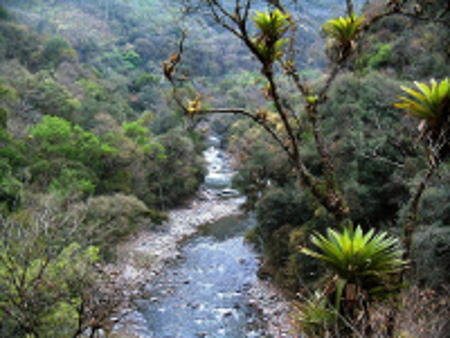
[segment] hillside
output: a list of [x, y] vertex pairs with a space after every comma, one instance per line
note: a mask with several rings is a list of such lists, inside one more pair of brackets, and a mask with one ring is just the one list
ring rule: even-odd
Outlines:
[[[124, 305], [130, 306], [129, 287], [116, 280], [118, 273], [103, 268], [116, 260], [115, 246], [145, 230], [156, 236], [171, 209], [192, 205], [207, 173], [203, 152], [209, 135], [220, 135], [221, 147], [233, 156], [234, 187], [246, 196], [245, 208], [258, 220], [245, 237], [262, 253], [258, 277], [272, 281], [286, 296], [295, 299], [298, 331], [312, 335], [347, 334], [356, 330], [409, 335], [409, 328], [424, 326], [424, 336], [438, 332], [448, 311], [450, 215], [449, 118], [449, 7], [447, 1], [313, 1], [93, 0], [4, 0], [0, 2], [0, 210], [0, 336], [76, 336], [108, 326]], [[367, 235], [360, 247], [370, 244], [372, 234], [388, 247], [357, 266], [358, 253], [344, 254], [345, 268], [326, 257], [328, 246], [343, 246], [363, 233]], [[416, 319], [397, 305], [413, 298], [413, 308], [429, 305]], [[106, 312], [101, 325], [89, 320]], [[113, 293], [122, 301], [119, 305], [107, 297]], [[359, 298], [350, 300], [352, 286]], [[397, 322], [383, 328], [382, 322]]]

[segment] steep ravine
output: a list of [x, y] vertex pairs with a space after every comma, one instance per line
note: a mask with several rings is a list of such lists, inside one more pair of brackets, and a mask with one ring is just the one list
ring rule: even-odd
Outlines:
[[209, 171], [206, 181], [197, 198], [186, 208], [169, 212], [170, 220], [158, 230], [145, 232], [119, 249], [122, 257], [126, 257], [123, 268], [127, 277], [145, 280], [146, 290], [150, 295], [149, 299], [139, 301], [139, 311], [135, 312], [129, 317], [130, 321], [121, 326], [121, 331], [131, 332], [142, 337], [259, 337], [268, 335], [277, 336], [286, 336], [289, 329], [288, 320], [289, 305], [269, 282], [259, 281], [256, 275], [259, 263], [258, 255], [249, 244], [244, 243], [245, 230], [255, 225], [255, 219], [250, 215], [243, 215], [239, 208], [245, 202], [245, 197], [234, 196], [235, 192], [229, 189], [231, 172], [227, 155], [218, 149], [218, 141], [214, 138], [210, 138], [210, 146], [204, 155]]

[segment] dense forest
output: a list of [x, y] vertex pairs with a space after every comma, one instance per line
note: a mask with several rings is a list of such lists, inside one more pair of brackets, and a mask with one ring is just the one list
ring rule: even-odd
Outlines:
[[207, 135], [220, 135], [224, 147], [233, 155], [235, 168], [234, 186], [247, 196], [246, 209], [255, 213], [259, 224], [245, 235], [263, 254], [259, 278], [273, 280], [294, 303], [293, 321], [296, 332], [312, 336], [444, 336], [449, 305], [450, 261], [450, 89], [449, 85], [450, 7], [447, 1], [339, 1], [89, 0], [0, 0], [0, 337], [65, 337], [110, 330], [113, 320], [127, 301], [127, 290], [104, 265], [116, 259], [114, 246], [142, 230], [161, 226], [167, 218], [166, 212], [193, 199], [203, 181], [206, 169], [202, 155]]

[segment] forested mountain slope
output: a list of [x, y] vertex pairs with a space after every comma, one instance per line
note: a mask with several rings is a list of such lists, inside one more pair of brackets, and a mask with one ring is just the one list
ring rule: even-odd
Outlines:
[[[432, 78], [442, 83], [450, 72], [449, 53], [448, 4], [444, 1], [418, 1], [410, 6], [404, 1], [354, 1], [355, 16], [364, 12], [366, 23], [387, 7], [393, 14], [378, 18], [355, 38], [338, 45], [324, 31], [323, 24], [331, 17], [345, 16], [349, 1], [282, 1], [291, 14], [277, 14], [287, 26], [295, 22], [296, 30], [285, 28], [289, 35], [291, 59], [286, 62], [287, 48], [272, 56], [261, 50], [249, 53], [248, 46], [266, 47], [269, 40], [259, 30], [257, 13], [274, 13], [278, 1], [253, 1], [248, 22], [250, 44], [238, 39], [209, 11], [213, 2], [190, 0], [4, 0], [0, 2], [0, 209], [2, 224], [0, 243], [0, 330], [8, 335], [72, 335], [78, 324], [73, 319], [89, 317], [82, 304], [91, 300], [85, 297], [111, 276], [95, 269], [94, 262], [114, 259], [111, 246], [146, 226], [162, 222], [165, 211], [190, 199], [203, 181], [202, 139], [210, 131], [220, 134], [236, 161], [235, 185], [248, 196], [248, 207], [255, 210], [260, 223], [247, 237], [260, 245], [265, 257], [260, 272], [261, 277], [271, 277], [292, 295], [305, 288], [325, 284], [325, 269], [316, 260], [301, 253], [299, 247], [309, 246], [311, 234], [339, 225], [332, 211], [331, 192], [346, 202], [345, 218], [365, 229], [384, 230], [401, 238], [414, 196], [427, 176], [414, 219], [418, 224], [412, 247], [413, 283], [445, 293], [449, 284], [450, 176], [446, 138], [437, 156], [430, 147], [434, 131], [449, 124], [447, 118], [434, 125], [422, 120], [422, 135], [417, 129], [419, 122], [393, 106], [404, 93], [400, 86], [414, 87], [413, 80], [429, 84]], [[308, 173], [318, 180], [297, 179], [303, 167], [294, 165], [287, 151], [294, 144]], [[250, 112], [247, 116], [203, 113], [226, 107]], [[164, 75], [163, 61], [176, 65], [177, 82]], [[235, 11], [236, 0], [221, 1], [224, 11]], [[394, 7], [405, 5], [414, 14], [404, 15]], [[267, 136], [268, 129], [282, 136], [278, 141]], [[293, 65], [298, 69], [297, 82], [290, 79]], [[332, 176], [327, 171], [327, 158], [332, 159]], [[186, 35], [181, 54], [180, 43], [184, 31]], [[292, 115], [282, 120], [283, 110]], [[294, 130], [283, 129], [292, 123]], [[326, 85], [325, 95], [318, 95]], [[325, 175], [329, 181], [320, 185]]]
[[[369, 1], [364, 7], [364, 15], [354, 14], [351, 1], [346, 1], [346, 15], [328, 21], [321, 27], [328, 38], [325, 46], [327, 67], [309, 68], [302, 56], [304, 35], [296, 36], [304, 21], [297, 16], [299, 8], [297, 1], [268, 1], [274, 6], [268, 11], [258, 12], [258, 2], [251, 2], [252, 15], [241, 2], [189, 1], [209, 13], [216, 25], [229, 31], [242, 43], [259, 66], [245, 82], [227, 82], [231, 101], [221, 101], [197, 94], [179, 102], [193, 119], [202, 119], [206, 114], [235, 116], [231, 127], [215, 119], [216, 127], [230, 138], [229, 148], [239, 160], [240, 173], [234, 182], [250, 196], [249, 207], [256, 208], [259, 224], [247, 238], [260, 245], [265, 254], [265, 261], [260, 271], [261, 278], [273, 278], [289, 292], [302, 292], [302, 302], [298, 306], [297, 325], [311, 334], [326, 335], [333, 331], [333, 310], [356, 324], [358, 303], [351, 295], [350, 287], [356, 288], [361, 318], [371, 316], [362, 308], [382, 294], [384, 298], [400, 285], [398, 279], [383, 278], [381, 264], [398, 264], [391, 274], [402, 264], [410, 263], [410, 281], [446, 293], [448, 288], [448, 224], [449, 84], [448, 75], [449, 9], [446, 1], [426, 2]], [[167, 65], [167, 77], [175, 87], [181, 89], [183, 62], [177, 58]], [[363, 258], [372, 248], [390, 247], [391, 258], [375, 263], [381, 256], [372, 252], [373, 258]], [[381, 245], [388, 233], [402, 239], [404, 252], [389, 239]], [[365, 280], [364, 274], [375, 274], [384, 281]], [[398, 332], [408, 332], [408, 328], [399, 323]], [[319, 261], [325, 261], [328, 271], [322, 270]], [[237, 89], [236, 83], [243, 84], [244, 93]], [[369, 273], [371, 263], [380, 267]], [[435, 332], [446, 329], [436, 323]], [[306, 248], [311, 246], [320, 249], [319, 253]], [[370, 241], [374, 233], [383, 233]], [[339, 306], [345, 298], [348, 305]], [[329, 271], [335, 273], [333, 281]]]

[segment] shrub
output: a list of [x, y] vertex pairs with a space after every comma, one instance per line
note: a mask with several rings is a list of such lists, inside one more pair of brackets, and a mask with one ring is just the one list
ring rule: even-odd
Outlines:
[[3, 20], [8, 21], [12, 19], [12, 17], [11, 15], [6, 8], [1, 5], [0, 6], [0, 20]]
[[52, 37], [45, 42], [44, 49], [41, 56], [44, 63], [53, 66], [51, 67], [56, 67], [64, 61], [76, 61], [78, 58], [77, 52], [73, 48], [68, 41], [61, 37]]
[[143, 228], [144, 225], [149, 223], [149, 217], [151, 213], [145, 204], [134, 196], [129, 196], [121, 194], [117, 194], [110, 196], [91, 197], [87, 202], [86, 216], [83, 222], [83, 238], [103, 249], [103, 254], [107, 256], [112, 254], [112, 245], [136, 233]]
[[338, 317], [338, 314], [334, 308], [328, 304], [328, 299], [325, 293], [316, 292], [310, 297], [293, 304], [294, 310], [292, 317], [293, 317], [293, 325], [299, 333], [305, 334], [309, 337], [326, 337], [330, 336], [330, 333], [334, 331], [336, 321]]
[[20, 205], [22, 201], [23, 195], [23, 187], [22, 183], [12, 176], [10, 167], [4, 159], [0, 159], [0, 215], [8, 213], [17, 209]]
[[449, 226], [428, 226], [420, 228], [415, 235], [415, 241], [413, 249], [413, 257], [415, 264], [415, 273], [419, 286], [430, 288], [440, 291], [446, 291], [445, 286], [450, 284], [450, 230]]
[[38, 213], [34, 210], [21, 212], [12, 215], [8, 218], [0, 218], [0, 318], [2, 335], [24, 337], [29, 336], [62, 337], [73, 336], [82, 319], [80, 308], [84, 291], [95, 272], [93, 265], [98, 259], [98, 250], [94, 247], [83, 247], [72, 241], [72, 236], [67, 236], [67, 233], [73, 234], [77, 224], [69, 224], [68, 217], [59, 217], [55, 215], [54, 210], [45, 209], [44, 213]]
[[369, 58], [368, 62], [368, 66], [374, 69], [378, 69], [384, 66], [386, 66], [391, 58], [392, 52], [392, 46], [389, 44], [383, 44], [385, 45], [381, 45], [376, 54]]
[[142, 60], [140, 56], [137, 52], [133, 50], [129, 50], [122, 58], [123, 62], [124, 62], [125, 68], [130, 69], [134, 69], [142, 64]]
[[256, 210], [258, 221], [258, 232], [265, 237], [269, 236], [282, 226], [286, 224], [301, 225], [313, 217], [313, 212], [311, 200], [306, 193], [301, 190], [294, 188], [273, 188], [267, 192], [263, 198], [258, 202]]
[[[31, 176], [30, 182], [36, 191], [46, 191], [50, 188], [60, 192], [64, 195], [80, 192], [88, 194], [93, 193], [93, 190], [98, 182], [98, 178], [93, 171], [79, 162], [62, 159], [39, 160], [28, 168]], [[89, 184], [83, 188], [84, 183]]]
[[6, 109], [2, 107], [0, 107], [0, 130], [2, 129], [6, 129], [7, 127], [7, 122], [8, 114]]

